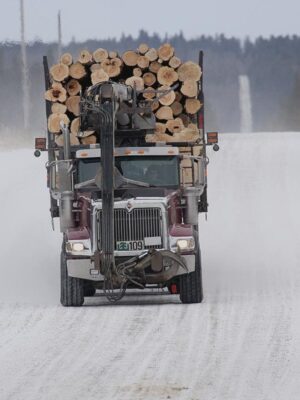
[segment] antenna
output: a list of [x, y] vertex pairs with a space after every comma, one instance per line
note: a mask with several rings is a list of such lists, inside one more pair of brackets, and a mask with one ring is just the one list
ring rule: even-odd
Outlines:
[[58, 58], [59, 60], [62, 54], [62, 37], [61, 20], [61, 13], [59, 9], [58, 14]]
[[23, 100], [23, 119], [24, 129], [27, 130], [29, 126], [29, 81], [28, 70], [27, 57], [25, 37], [25, 28], [24, 5], [24, 0], [20, 0], [20, 13], [21, 35], [21, 56], [22, 74], [22, 78]]

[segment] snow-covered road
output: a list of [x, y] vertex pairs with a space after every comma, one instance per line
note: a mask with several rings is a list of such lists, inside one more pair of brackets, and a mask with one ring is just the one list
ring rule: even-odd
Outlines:
[[205, 302], [199, 305], [182, 305], [175, 296], [128, 296], [116, 305], [110, 305], [102, 296], [90, 300], [81, 309], [66, 309], [58, 305], [60, 235], [51, 231], [48, 213], [48, 193], [43, 187], [45, 180], [42, 159], [33, 159], [31, 150], [0, 153], [1, 195], [0, 219], [1, 223], [0, 306], [0, 400], [7, 400], [147, 399], [226, 400], [300, 400], [300, 182], [300, 133], [270, 133], [266, 134], [222, 135], [220, 153], [210, 153], [209, 186], [210, 209], [207, 222], [201, 217], [201, 240], [204, 275]]

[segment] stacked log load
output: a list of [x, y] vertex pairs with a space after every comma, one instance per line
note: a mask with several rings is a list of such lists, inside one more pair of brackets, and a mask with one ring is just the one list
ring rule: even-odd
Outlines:
[[48, 119], [48, 130], [55, 135], [57, 145], [63, 145], [60, 125], [61, 121], [70, 127], [71, 144], [73, 145], [97, 143], [97, 137], [93, 131], [82, 132], [80, 128], [80, 94], [92, 85], [110, 80], [126, 84], [136, 88], [139, 92], [139, 100], [149, 101], [156, 118], [156, 126], [155, 133], [147, 135], [146, 141], [150, 142], [161, 141], [167, 142], [196, 141], [199, 137], [199, 132], [196, 124], [197, 114], [202, 105], [198, 99], [199, 82], [202, 72], [199, 65], [191, 61], [183, 62], [175, 55], [174, 48], [166, 42], [156, 50], [143, 43], [134, 51], [129, 50], [120, 55], [116, 52], [100, 48], [92, 52], [83, 49], [75, 60], [70, 53], [66, 53], [61, 56], [58, 64], [53, 65], [50, 69], [52, 84], [45, 94], [45, 99], [51, 102], [51, 114]]

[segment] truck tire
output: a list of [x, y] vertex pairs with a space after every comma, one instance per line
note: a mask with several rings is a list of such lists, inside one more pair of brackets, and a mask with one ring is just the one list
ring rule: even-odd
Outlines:
[[85, 281], [83, 287], [84, 297], [92, 297], [94, 296], [96, 292], [96, 288], [93, 285], [93, 284], [88, 281]]
[[197, 303], [201, 303], [203, 299], [202, 275], [201, 262], [201, 256], [199, 247], [195, 256], [195, 271], [180, 276], [180, 299], [182, 303], [186, 304]]
[[67, 270], [67, 259], [64, 250], [62, 250], [61, 255], [61, 296], [60, 301], [62, 305], [67, 307], [72, 306], [77, 307], [82, 306], [84, 302], [84, 298], [83, 281], [77, 278], [69, 277]]

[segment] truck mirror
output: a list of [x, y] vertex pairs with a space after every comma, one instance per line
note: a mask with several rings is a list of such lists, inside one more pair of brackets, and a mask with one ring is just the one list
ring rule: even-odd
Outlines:
[[196, 186], [204, 186], [206, 183], [206, 165], [207, 163], [205, 159], [203, 158], [199, 159], [201, 160], [197, 160], [196, 164], [198, 168], [197, 168], [198, 170], [194, 182]]
[[207, 132], [207, 145], [212, 145], [218, 143], [218, 132]]
[[56, 192], [57, 190], [58, 192], [57, 185], [58, 187], [57, 182], [56, 165], [55, 163], [54, 163], [48, 167], [49, 179], [49, 185], [51, 190]]
[[41, 151], [39, 150], [35, 150], [34, 155], [36, 157], [40, 157], [41, 153]]
[[215, 151], [219, 151], [220, 148], [218, 144], [214, 144], [213, 149]]

